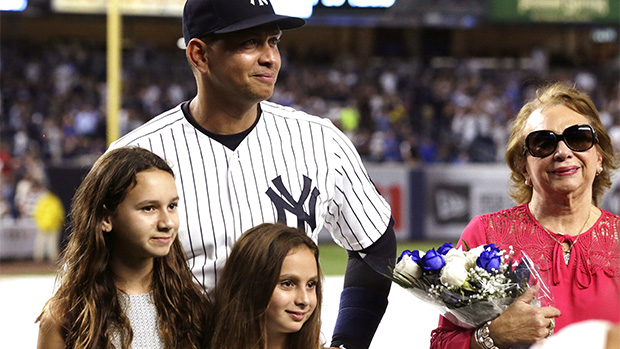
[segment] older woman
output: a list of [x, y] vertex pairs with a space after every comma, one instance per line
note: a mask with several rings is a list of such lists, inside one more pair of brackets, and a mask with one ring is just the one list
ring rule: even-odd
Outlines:
[[599, 118], [598, 112], [589, 97], [563, 83], [558, 83], [538, 92], [537, 97], [523, 107], [516, 118], [506, 151], [506, 160], [511, 170], [512, 189], [510, 194], [518, 205], [509, 209], [475, 217], [464, 230], [460, 243], [464, 241], [471, 247], [491, 243], [505, 249], [512, 245], [516, 251], [525, 251], [549, 278], [548, 282], [557, 307], [536, 307], [528, 304], [537, 289], [532, 289], [517, 300], [498, 317], [476, 329], [463, 329], [441, 316], [438, 328], [432, 332], [431, 348], [504, 348], [530, 345], [574, 322], [591, 319], [599, 319], [620, 322], [620, 295], [619, 240], [620, 217], [597, 207], [605, 190], [611, 186], [610, 175], [618, 167], [610, 139]]

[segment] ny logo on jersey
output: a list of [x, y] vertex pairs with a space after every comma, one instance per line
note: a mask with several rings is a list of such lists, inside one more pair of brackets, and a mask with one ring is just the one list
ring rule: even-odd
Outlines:
[[[315, 186], [311, 191], [312, 180], [304, 175], [303, 178], [303, 188], [300, 196], [298, 200], [294, 199], [289, 191], [285, 187], [280, 176], [276, 177], [272, 182], [276, 189], [280, 192], [280, 196], [270, 187], [266, 192], [275, 206], [278, 216], [278, 221], [281, 222], [286, 223], [285, 209], [286, 210], [296, 215], [298, 219], [298, 229], [306, 230], [304, 224], [308, 224], [313, 231], [316, 227], [315, 209], [316, 207], [317, 198], [320, 192]], [[303, 206], [308, 198], [310, 196], [308, 204], [309, 213], [305, 213]]]
[[256, 1], [254, 0], [250, 0], [250, 4], [254, 6], [257, 4], [258, 4], [258, 6], [268, 5], [269, 4], [268, 0], [260, 0]]

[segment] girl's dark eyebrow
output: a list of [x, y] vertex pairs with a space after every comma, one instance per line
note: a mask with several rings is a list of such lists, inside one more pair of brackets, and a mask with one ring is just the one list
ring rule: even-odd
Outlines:
[[[146, 199], [146, 200], [141, 201], [137, 203], [138, 207], [139, 205], [150, 204], [155, 204], [159, 202], [159, 200]], [[177, 196], [170, 200], [170, 202], [174, 202], [179, 201], [179, 197]]]
[[[288, 280], [286, 279], [295, 280], [299, 280], [299, 277], [295, 275], [291, 274], [282, 274], [284, 275], [280, 275], [279, 279], [282, 280]], [[318, 275], [314, 275], [313, 277], [309, 278], [309, 280], [314, 281], [318, 280]]]

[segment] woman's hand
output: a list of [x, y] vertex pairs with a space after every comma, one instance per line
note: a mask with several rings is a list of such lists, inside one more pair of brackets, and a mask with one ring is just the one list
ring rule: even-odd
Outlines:
[[537, 284], [525, 292], [522, 296], [516, 299], [501, 315], [491, 322], [489, 326], [490, 337], [494, 340], [496, 346], [503, 348], [507, 348], [512, 345], [521, 344], [526, 344], [530, 345], [548, 336], [555, 325], [554, 320], [551, 326], [552, 319], [561, 315], [560, 310], [554, 307], [537, 307], [529, 304], [541, 287]]

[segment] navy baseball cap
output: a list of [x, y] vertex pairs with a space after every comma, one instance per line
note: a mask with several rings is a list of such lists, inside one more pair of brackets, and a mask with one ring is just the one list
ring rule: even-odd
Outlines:
[[192, 38], [202, 37], [210, 33], [220, 34], [238, 31], [270, 23], [277, 23], [282, 30], [295, 28], [303, 26], [306, 23], [304, 19], [276, 14], [269, 0], [187, 0], [183, 11], [182, 28], [186, 46]]

